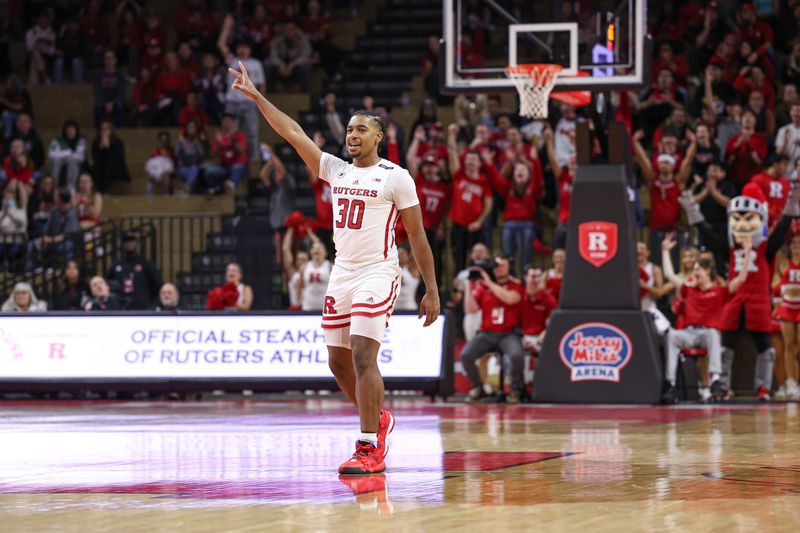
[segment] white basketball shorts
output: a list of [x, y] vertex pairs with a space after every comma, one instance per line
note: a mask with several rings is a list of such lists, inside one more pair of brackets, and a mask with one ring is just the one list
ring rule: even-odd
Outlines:
[[322, 324], [328, 346], [350, 348], [350, 335], [360, 335], [381, 342], [400, 289], [401, 277], [401, 269], [397, 265], [387, 262], [381, 262], [353, 271], [334, 265], [331, 274], [324, 302]]

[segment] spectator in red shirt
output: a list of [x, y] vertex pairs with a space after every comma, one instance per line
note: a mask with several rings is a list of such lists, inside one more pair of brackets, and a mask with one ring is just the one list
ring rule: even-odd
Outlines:
[[80, 18], [80, 26], [83, 32], [89, 56], [96, 65], [101, 58], [104, 52], [109, 46], [110, 38], [109, 26], [107, 18], [101, 13], [99, 0], [91, 0]]
[[2, 173], [0, 176], [0, 189], [13, 182], [17, 182], [26, 185], [28, 193], [32, 192], [34, 167], [33, 162], [26, 152], [22, 139], [14, 139], [10, 145], [9, 154], [3, 158]]
[[441, 122], [435, 122], [430, 126], [427, 136], [419, 124], [415, 129], [413, 138], [406, 156], [407, 162], [410, 157], [415, 157], [419, 160], [430, 154], [436, 158], [437, 164], [444, 164], [448, 156], [448, 148], [443, 141], [443, 127]]
[[141, 126], [150, 126], [155, 122], [154, 117], [157, 101], [155, 86], [155, 82], [150, 69], [143, 66], [133, 90], [133, 102], [138, 124]]
[[750, 110], [743, 110], [741, 120], [741, 132], [730, 137], [727, 142], [725, 153], [726, 163], [729, 169], [728, 176], [729, 181], [736, 185], [738, 194], [742, 188], [761, 168], [766, 157], [767, 149], [766, 138], [755, 131], [757, 116]]
[[156, 93], [158, 100], [159, 115], [162, 119], [162, 125], [173, 126], [178, 125], [180, 111], [186, 99], [190, 82], [188, 74], [181, 66], [176, 53], [168, 52], [164, 58], [163, 70], [159, 74], [156, 80]]
[[474, 151], [470, 151], [465, 155], [463, 169], [457, 152], [456, 137], [459, 127], [455, 124], [451, 124], [449, 128], [448, 147], [448, 160], [453, 183], [453, 200], [449, 218], [453, 222], [452, 231], [452, 240], [454, 252], [454, 262], [457, 271], [463, 270], [465, 264], [467, 251], [477, 242], [482, 242], [483, 236], [482, 228], [485, 220], [492, 211], [493, 201], [491, 186], [486, 176], [486, 170], [482, 168], [480, 155]]
[[[673, 232], [680, 221], [681, 209], [678, 199], [688, 179], [697, 147], [697, 140], [693, 133], [688, 132], [691, 143], [687, 153], [676, 174], [675, 167], [676, 161], [672, 155], [662, 154], [658, 156], [657, 165], [655, 169], [640, 142], [643, 133], [639, 131], [633, 135], [636, 160], [641, 170], [643, 178], [650, 188], [651, 209], [650, 214], [650, 250], [658, 250], [658, 244], [663, 238], [665, 233]], [[656, 262], [659, 258], [653, 256], [652, 260]]]
[[521, 323], [521, 302], [525, 293], [521, 284], [509, 276], [510, 262], [507, 258], [498, 257], [494, 258], [493, 278], [481, 267], [473, 267], [481, 278], [468, 280], [469, 286], [464, 295], [464, 308], [466, 313], [482, 312], [481, 327], [475, 337], [465, 345], [461, 353], [461, 361], [464, 369], [472, 383], [473, 387], [468, 396], [467, 401], [477, 401], [487, 396], [476, 362], [486, 353], [497, 351], [509, 357], [511, 365], [510, 374], [512, 391], [508, 403], [519, 403], [526, 396], [523, 370], [525, 353], [519, 337], [515, 330]]
[[768, 207], [768, 227], [770, 231], [779, 220], [786, 204], [791, 190], [791, 182], [785, 177], [788, 171], [789, 157], [783, 154], [776, 154], [771, 157], [769, 167], [756, 175], [750, 180], [761, 188], [767, 201]]
[[147, 195], [152, 194], [154, 189], [160, 194], [171, 193], [173, 188], [172, 180], [176, 167], [176, 155], [171, 143], [169, 132], [165, 131], [159, 131], [157, 135], [157, 145], [153, 152], [145, 163], [145, 168], [146, 172], [150, 178], [150, 182], [147, 186]]
[[163, 63], [163, 50], [160, 45], [158, 39], [154, 38], [149, 41], [145, 41], [145, 50], [141, 57], [140, 63], [142, 68], [148, 68], [153, 73], [154, 77], [161, 71]]
[[181, 67], [188, 75], [193, 80], [198, 77], [200, 70], [200, 65], [199, 61], [193, 52], [191, 46], [186, 42], [181, 42], [178, 47], [177, 53], [179, 62]]
[[774, 34], [770, 24], [765, 21], [758, 18], [757, 9], [755, 3], [747, 3], [742, 5], [738, 13], [738, 36], [741, 42], [748, 42], [752, 44], [754, 49], [752, 53], [762, 55], [767, 54], [774, 43]]
[[207, 163], [203, 164], [204, 177], [209, 194], [215, 194], [224, 189], [229, 192], [234, 192], [239, 183], [248, 175], [248, 147], [247, 140], [244, 134], [236, 128], [236, 120], [233, 115], [225, 114], [221, 126], [217, 131], [211, 143], [211, 154], [219, 157], [219, 164]]
[[267, 15], [267, 11], [263, 4], [260, 3], [255, 6], [252, 17], [247, 20], [244, 25], [244, 30], [252, 46], [252, 51], [253, 57], [263, 60], [270, 56], [270, 42], [275, 36], [273, 26]]
[[[333, 219], [332, 196], [331, 189], [329, 183], [321, 179], [307, 167], [307, 173], [315, 198], [317, 235], [325, 244], [330, 258], [335, 256], [335, 249], [333, 243]], [[320, 132], [316, 132], [313, 138], [314, 141], [320, 149], [324, 149], [326, 142], [324, 137]]]
[[665, 278], [679, 288], [684, 307], [684, 321], [685, 329], [670, 329], [666, 338], [667, 350], [666, 379], [669, 385], [662, 399], [667, 403], [675, 403], [677, 399], [675, 388], [678, 358], [681, 350], [690, 347], [702, 347], [707, 348], [711, 394], [716, 400], [721, 400], [724, 393], [722, 383], [719, 379], [722, 368], [721, 356], [720, 311], [731, 294], [737, 291], [747, 277], [752, 259], [752, 244], [745, 244], [745, 266], [727, 287], [717, 285], [714, 262], [709, 258], [700, 258], [694, 263], [691, 281], [685, 282], [674, 272], [670, 252], [677, 245], [670, 234], [662, 242], [662, 258]]
[[522, 330], [523, 336], [522, 343], [524, 349], [536, 353], [540, 351], [544, 339], [546, 327], [552, 312], [557, 306], [557, 302], [553, 295], [544, 287], [542, 270], [529, 264], [525, 268], [525, 294], [522, 300]]
[[187, 41], [194, 50], [204, 50], [210, 48], [211, 40], [216, 31], [216, 26], [214, 18], [214, 11], [205, 9], [204, 0], [187, 0], [175, 15], [174, 26], [180, 41]]
[[568, 164], [564, 166], [560, 165], [556, 156], [555, 148], [554, 135], [552, 129], [546, 127], [543, 134], [548, 155], [552, 171], [557, 183], [558, 191], [558, 201], [557, 224], [554, 233], [554, 245], [558, 248], [565, 248], [570, 211], [572, 185], [575, 172], [577, 166], [576, 157], [574, 154], [569, 157]]
[[534, 219], [538, 206], [541, 190], [532, 178], [531, 169], [526, 160], [519, 160], [513, 164], [513, 172], [509, 181], [494, 168], [491, 152], [485, 151], [482, 154], [485, 171], [496, 193], [505, 198], [505, 208], [503, 213], [502, 242], [503, 253], [510, 257], [515, 257], [519, 254], [521, 267], [532, 262], [534, 231]]
[[143, 32], [143, 42], [148, 46], [152, 46], [157, 43], [158, 47], [163, 50], [166, 44], [166, 30], [160, 21], [158, 14], [154, 8], [151, 8], [147, 10], [145, 17], [145, 26]]
[[435, 269], [437, 276], [441, 277], [443, 255], [445, 240], [445, 218], [449, 210], [452, 194], [452, 184], [443, 181], [441, 169], [433, 156], [426, 156], [419, 165], [419, 170], [415, 175], [416, 188], [422, 213], [423, 225], [427, 238], [434, 255]]
[[764, 97], [766, 105], [771, 109], [774, 109], [776, 104], [776, 93], [771, 81], [773, 78], [767, 75], [764, 69], [758, 65], [745, 65], [740, 71], [734, 82], [734, 89], [740, 93], [745, 101], [749, 99], [750, 93], [754, 91], [760, 91]]
[[685, 87], [689, 71], [689, 65], [687, 59], [681, 55], [675, 55], [671, 43], [667, 42], [662, 42], [659, 46], [659, 56], [654, 60], [652, 65], [653, 81], [656, 82], [656, 78], [660, 76], [661, 72], [665, 69], [669, 70], [673, 75], [677, 86]]
[[142, 40], [143, 26], [138, 17], [138, 11], [139, 7], [136, 3], [120, 2], [117, 8], [118, 18], [118, 26], [117, 30], [118, 40], [116, 52], [120, 65], [126, 68], [128, 73], [135, 74], [135, 67], [138, 63], [138, 55], [143, 43]]
[[208, 118], [205, 112], [199, 106], [199, 94], [195, 91], [188, 91], [186, 98], [186, 104], [180, 111], [178, 119], [178, 123], [181, 129], [182, 135], [187, 123], [191, 120], [196, 121], [199, 127], [199, 131], [198, 138], [204, 142], [206, 138], [205, 128], [208, 124]]

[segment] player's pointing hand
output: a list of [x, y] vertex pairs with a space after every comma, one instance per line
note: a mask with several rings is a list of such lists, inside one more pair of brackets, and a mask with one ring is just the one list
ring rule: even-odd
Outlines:
[[246, 68], [243, 63], [239, 61], [241, 72], [232, 68], [228, 68], [229, 73], [234, 76], [234, 81], [231, 86], [232, 90], [237, 90], [241, 92], [249, 98], [254, 100], [261, 94], [250, 79]]
[[427, 327], [436, 321], [440, 313], [440, 302], [438, 292], [426, 292], [420, 303], [420, 308], [418, 318], [425, 316], [425, 321], [422, 327]]

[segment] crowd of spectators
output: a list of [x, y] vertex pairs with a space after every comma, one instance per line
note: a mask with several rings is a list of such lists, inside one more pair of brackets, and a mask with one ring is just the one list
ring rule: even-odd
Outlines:
[[[333, 256], [330, 186], [309, 172], [308, 179], [315, 196], [316, 218], [308, 221], [295, 214], [294, 197], [301, 176], [292, 176], [274, 148], [258, 142], [259, 115], [253, 103], [230, 90], [226, 68], [243, 64], [260, 90], [308, 90], [311, 69], [322, 61], [328, 68], [340, 54], [330, 43], [328, 28], [329, 3], [305, 2], [236, 3], [222, 18], [205, 9], [203, 0], [187, 0], [175, 16], [176, 44], [168, 47], [165, 27], [157, 15], [135, 0], [117, 3], [118, 33], [112, 44], [104, 3], [90, 1], [77, 16], [51, 10], [31, 16], [25, 41], [29, 52], [27, 84], [64, 80], [67, 69], [75, 82], [94, 72], [96, 137], [89, 147], [77, 124], [69, 120], [46, 153], [33, 125], [30, 97], [20, 76], [8, 76], [0, 100], [3, 110], [3, 198], [0, 232], [28, 234], [24, 242], [3, 241], [4, 265], [43, 246], [59, 246], [58, 232], [102, 218], [102, 197], [114, 181], [128, 179], [123, 146], [114, 133], [114, 126], [134, 124], [181, 128], [177, 140], [162, 132], [146, 168], [153, 192], [211, 193], [234, 190], [248, 173], [250, 161], [261, 162], [261, 185], [270, 195], [270, 224], [292, 307], [306, 308], [304, 291], [319, 292]], [[770, 223], [777, 221], [800, 169], [800, 78], [800, 3], [690, 1], [649, 4], [649, 30], [655, 41], [649, 84], [642, 90], [613, 93], [610, 114], [626, 124], [637, 167], [630, 191], [642, 232], [639, 254], [644, 306], [658, 309], [663, 332], [676, 326], [681, 291], [696, 264], [724, 279], [729, 272], [726, 248], [728, 204], [749, 182], [759, 185], [768, 201]], [[552, 102], [548, 121], [522, 120], [495, 94], [444, 96], [438, 91], [438, 39], [432, 35], [419, 61], [428, 96], [408, 132], [392, 119], [391, 109], [364, 95], [362, 107], [381, 113], [386, 129], [382, 156], [407, 168], [414, 178], [441, 285], [451, 291], [449, 306], [463, 315], [459, 331], [471, 345], [465, 364], [478, 400], [483, 394], [481, 378], [474, 373], [473, 350], [501, 349], [512, 359], [511, 381], [518, 400], [523, 396], [519, 380], [520, 357], [540, 344], [546, 319], [538, 319], [516, 346], [503, 348], [508, 331], [525, 330], [525, 318], [557, 303], [566, 245], [572, 182], [576, 169], [575, 133], [577, 122], [589, 122], [594, 133], [604, 129], [591, 109]], [[341, 155], [346, 121], [352, 109], [343, 109], [332, 90], [320, 97], [319, 129], [308, 133], [321, 148]], [[481, 66], [493, 45], [485, 17], [470, 17], [460, 49], [462, 64]], [[689, 196], [699, 207], [712, 233], [697, 235], [683, 223], [681, 199]], [[409, 253], [403, 250], [404, 307], [410, 307], [419, 275]], [[663, 243], [677, 233], [679, 243], [669, 248], [671, 263], [679, 264], [680, 285], [663, 272]], [[455, 121], [442, 123], [437, 107], [452, 104]], [[241, 269], [234, 266], [228, 280], [227, 287], [241, 285]], [[457, 274], [452, 283], [443, 279], [448, 263]], [[232, 298], [232, 290], [219, 290], [220, 301]], [[543, 272], [544, 257], [550, 257], [554, 268]], [[133, 84], [132, 102], [125, 98], [127, 84]], [[397, 228], [398, 244], [404, 242], [402, 225]], [[236, 298], [247, 298], [244, 285]], [[490, 314], [480, 314], [484, 301]]]

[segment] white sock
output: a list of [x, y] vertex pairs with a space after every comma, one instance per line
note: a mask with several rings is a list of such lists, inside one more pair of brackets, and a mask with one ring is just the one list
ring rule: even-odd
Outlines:
[[718, 373], [711, 373], [710, 376], [710, 382], [712, 383], [715, 381], [719, 380], [720, 377]]
[[377, 439], [378, 441], [377, 433], [369, 433], [361, 432], [360, 435], [359, 440], [371, 442], [373, 444], [377, 445]]

